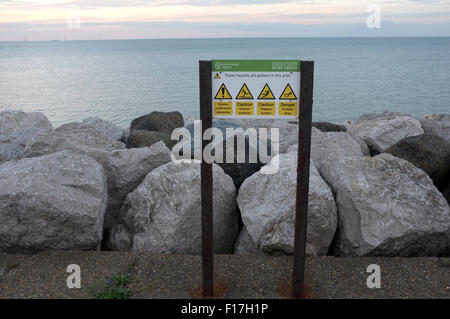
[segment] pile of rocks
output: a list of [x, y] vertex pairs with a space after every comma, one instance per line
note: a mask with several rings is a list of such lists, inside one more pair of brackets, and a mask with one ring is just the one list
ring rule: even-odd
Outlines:
[[[133, 120], [128, 131], [100, 118], [90, 118], [79, 122], [66, 124], [54, 129], [44, 114], [15, 111], [2, 111], [0, 115], [0, 250], [45, 249], [115, 250], [141, 252], [199, 254], [201, 250], [201, 222], [200, 165], [194, 162], [176, 161], [177, 155], [170, 151], [177, 141], [171, 141], [172, 131], [184, 127], [191, 132], [195, 126], [178, 112], [155, 112]], [[444, 114], [418, 118], [399, 113], [385, 112], [381, 114], [362, 115], [354, 124], [313, 123], [311, 153], [307, 246], [308, 254], [347, 256], [438, 256], [450, 254], [450, 115]], [[280, 128], [279, 156], [274, 156], [266, 167], [263, 162], [223, 163], [213, 164], [214, 247], [216, 253], [287, 255], [293, 252], [297, 154], [298, 123], [276, 120], [234, 120], [229, 122], [215, 121], [213, 125], [223, 131], [227, 128]], [[264, 170], [276, 164], [280, 167], [275, 174], [266, 174]], [[246, 151], [255, 146], [246, 139]]]

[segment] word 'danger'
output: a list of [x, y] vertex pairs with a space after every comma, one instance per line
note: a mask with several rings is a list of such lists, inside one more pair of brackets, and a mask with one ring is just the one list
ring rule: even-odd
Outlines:
[[300, 99], [300, 69], [301, 61], [288, 60], [212, 60], [212, 78], [213, 118], [284, 118], [289, 119], [298, 118]]

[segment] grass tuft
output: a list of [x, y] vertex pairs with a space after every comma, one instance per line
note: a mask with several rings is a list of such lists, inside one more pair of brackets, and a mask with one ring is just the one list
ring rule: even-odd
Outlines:
[[127, 287], [130, 280], [130, 275], [127, 273], [122, 273], [117, 275], [114, 275], [111, 279], [107, 280], [107, 285], [102, 290], [98, 290], [93, 287], [92, 292], [93, 296], [98, 299], [127, 299], [133, 294]]

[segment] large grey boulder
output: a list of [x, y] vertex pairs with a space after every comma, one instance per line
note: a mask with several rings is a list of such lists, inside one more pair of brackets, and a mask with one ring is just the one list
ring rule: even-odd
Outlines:
[[113, 140], [99, 133], [91, 128], [86, 128], [82, 129], [76, 129], [70, 130], [41, 132], [30, 139], [25, 148], [24, 153], [24, 157], [34, 157], [52, 153], [64, 150], [70, 150], [90, 156], [100, 162], [100, 158], [108, 155], [111, 151], [119, 149], [125, 149], [125, 145], [121, 142]]
[[279, 128], [279, 154], [287, 153], [289, 146], [297, 144], [298, 138], [298, 121], [290, 121], [275, 119], [228, 119], [227, 121], [231, 122], [245, 129], [250, 128], [264, 128], [268, 129], [268, 133], [270, 137], [270, 128]]
[[64, 132], [67, 131], [72, 131], [76, 129], [92, 128], [99, 133], [115, 141], [122, 140], [124, 133], [123, 129], [110, 122], [97, 117], [90, 117], [85, 119], [80, 122], [75, 122], [64, 124], [57, 128], [56, 127], [56, 131]]
[[162, 112], [154, 111], [154, 112], [140, 117], [133, 120], [131, 123], [130, 129], [131, 131], [138, 130], [156, 131], [171, 135], [176, 128], [180, 128], [184, 126], [183, 116], [178, 111], [172, 112]]
[[170, 149], [178, 142], [171, 140], [171, 136], [165, 133], [154, 131], [139, 130], [131, 131], [127, 141], [127, 148], [133, 148], [148, 147], [162, 140], [166, 146]]
[[[333, 161], [336, 156], [357, 156], [359, 157], [364, 156], [369, 156], [370, 154], [369, 150], [365, 142], [356, 137], [352, 136], [345, 132], [323, 132], [313, 126], [311, 132], [311, 157], [314, 161], [314, 163], [320, 173], [322, 165], [330, 161]], [[294, 152], [298, 152], [298, 144], [293, 144], [288, 149], [288, 153]]]
[[315, 128], [312, 128], [311, 143], [311, 157], [314, 161], [319, 171], [320, 172], [323, 165], [333, 160], [337, 157], [342, 156], [346, 157], [353, 156], [360, 157], [369, 155], [368, 153], [368, 149], [363, 147], [361, 143], [359, 143], [347, 133], [343, 132], [322, 132]]
[[[239, 255], [263, 255], [264, 253], [253, 240], [245, 226], [243, 226], [236, 241], [235, 246], [234, 254]], [[306, 245], [306, 254], [312, 256], [318, 256], [317, 252], [311, 244], [307, 242]], [[270, 254], [275, 255], [284, 255], [284, 253], [274, 251]]]
[[432, 179], [435, 185], [440, 189], [447, 185], [450, 181], [450, 142], [440, 136], [426, 133], [422, 135], [414, 137], [409, 137], [402, 140], [393, 146], [387, 149], [385, 152], [406, 160], [425, 171]]
[[110, 229], [117, 221], [121, 206], [127, 194], [133, 191], [144, 179], [146, 175], [154, 169], [171, 161], [171, 156], [170, 151], [163, 142], [157, 142], [149, 147], [133, 149], [119, 150], [112, 151], [104, 161], [102, 161], [108, 181], [108, 187], [109, 197], [107, 213], [105, 217], [105, 229]]
[[[264, 155], [269, 157], [265, 159], [259, 155], [259, 138], [258, 129], [255, 129], [255, 139], [253, 139], [244, 131], [248, 128], [241, 127], [233, 122], [218, 120], [212, 120], [212, 127], [220, 130], [222, 137], [221, 141], [216, 135], [214, 144], [217, 149], [222, 151], [222, 156], [217, 164], [232, 178], [236, 188], [239, 188], [243, 181], [264, 166], [273, 154], [271, 154], [271, 149], [270, 132], [267, 141], [267, 150]], [[191, 138], [191, 154], [192, 158], [199, 159], [196, 155], [202, 152], [201, 143], [195, 141], [195, 129], [200, 132], [200, 125], [195, 128], [195, 122], [184, 127], [189, 131]], [[231, 162], [226, 160], [226, 152], [228, 147], [231, 152], [232, 156]], [[235, 130], [233, 136], [227, 137], [227, 129], [231, 129]], [[240, 151], [243, 156], [241, 159], [239, 156]], [[245, 149], [241, 150], [242, 144]], [[239, 141], [244, 141], [241, 145]]]
[[261, 255], [265, 253], [257, 247], [259, 246], [254, 242], [249, 233], [245, 225], [244, 225], [241, 230], [237, 239], [235, 243], [234, 254], [241, 255]]
[[406, 115], [400, 113], [388, 112], [386, 111], [380, 114], [369, 114], [363, 115], [346, 131], [350, 134], [360, 138], [366, 142], [373, 153], [381, 153], [386, 151], [390, 147], [401, 141], [404, 138], [420, 135], [424, 133], [420, 122], [412, 116]]
[[[369, 156], [370, 154], [369, 150], [364, 141], [345, 132], [323, 132], [312, 126], [311, 133], [311, 157], [315, 162], [316, 166], [319, 171], [322, 163], [332, 160], [337, 156]], [[298, 148], [298, 144], [293, 144], [288, 149], [288, 153], [293, 152], [297, 152]]]
[[450, 183], [442, 192], [443, 196], [444, 196], [449, 204], [450, 204]]
[[149, 148], [125, 149], [125, 145], [121, 142], [115, 141], [101, 134], [90, 128], [61, 131], [54, 131], [41, 133], [32, 138], [26, 147], [24, 157], [34, 157], [61, 151], [64, 150], [70, 150], [76, 153], [86, 155], [94, 159], [104, 167], [107, 178], [109, 195], [108, 207], [105, 219], [105, 228], [110, 229], [115, 222], [119, 211], [125, 196], [141, 183], [147, 173], [153, 169], [170, 161], [171, 158], [169, 149], [161, 142], [156, 143]]
[[9, 162], [0, 165], [0, 249], [12, 250], [29, 249], [63, 249], [94, 250], [99, 248], [102, 238], [103, 221], [107, 202], [107, 191], [106, 180], [102, 166], [91, 158], [68, 151], [66, 151], [40, 157], [23, 159]]
[[444, 251], [449, 243], [450, 229], [450, 210], [448, 204], [426, 173], [406, 161], [385, 153], [374, 157], [344, 157], [340, 156], [322, 166], [321, 174], [334, 191], [338, 208], [339, 222], [335, 254], [342, 256], [436, 256]]
[[346, 126], [343, 124], [339, 124], [327, 122], [314, 122], [313, 121], [312, 126], [318, 129], [323, 132], [346, 132], [347, 130]]
[[[297, 153], [289, 153], [279, 155], [279, 171], [274, 174], [264, 174], [260, 171], [245, 180], [241, 186], [237, 200], [241, 213], [243, 222], [252, 241], [242, 239], [243, 233], [237, 244], [236, 251], [247, 250], [250, 242], [254, 242], [260, 251], [269, 254], [292, 254], [293, 250], [294, 236], [295, 212], [297, 176], [296, 172], [297, 162]], [[310, 246], [309, 253], [324, 255], [326, 254], [334, 237], [337, 225], [337, 218], [336, 207], [332, 193], [329, 187], [318, 173], [313, 163], [311, 163], [310, 170], [309, 202], [308, 207], [308, 226], [307, 241]], [[272, 161], [276, 161], [275, 157]]]
[[[110, 249], [123, 251], [165, 253], [201, 254], [201, 215], [200, 164], [182, 163], [171, 162], [155, 169], [148, 174], [142, 183], [132, 193], [128, 194], [121, 211], [119, 224], [113, 227], [107, 244]], [[213, 193], [214, 249], [216, 253], [228, 253], [232, 252], [238, 229], [237, 220], [238, 216], [235, 201], [235, 189], [231, 177], [225, 174], [219, 166], [213, 164], [213, 172], [214, 176]]]
[[29, 139], [40, 132], [52, 130], [52, 125], [48, 119], [46, 118], [44, 114], [37, 112], [26, 113], [21, 111], [2, 111], [0, 114], [0, 164], [7, 161], [21, 158], [23, 154], [25, 146]]
[[386, 150], [386, 152], [406, 160], [412, 163], [417, 167], [422, 169], [432, 178], [434, 183], [439, 189], [443, 189], [446, 185], [450, 183], [450, 115], [442, 114], [432, 115], [425, 118], [419, 119], [424, 130], [424, 134], [418, 136], [405, 138], [396, 144]]
[[430, 134], [437, 135], [445, 139], [450, 143], [450, 114], [435, 114], [423, 117], [418, 120], [421, 122], [423, 128]]

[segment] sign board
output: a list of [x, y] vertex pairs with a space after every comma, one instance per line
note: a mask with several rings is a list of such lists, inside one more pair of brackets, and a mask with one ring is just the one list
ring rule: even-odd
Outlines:
[[295, 60], [212, 60], [212, 82], [213, 118], [275, 118], [294, 119], [298, 118], [300, 101], [300, 75], [301, 61]]
[[[314, 73], [314, 61], [284, 60], [213, 60], [199, 62], [200, 83], [200, 115], [202, 123], [202, 137], [205, 136], [205, 132], [212, 127], [212, 118], [274, 118], [289, 119], [298, 118], [298, 140], [297, 179], [294, 245], [293, 258], [292, 297], [299, 298], [305, 296], [305, 272], [309, 178], [311, 135]], [[212, 164], [202, 159], [201, 166], [201, 203], [202, 225], [202, 267], [203, 297], [214, 297], [214, 258], [213, 235], [213, 173]], [[202, 139], [202, 151], [207, 147], [209, 140]]]

